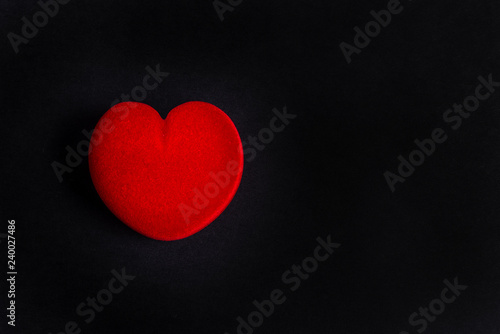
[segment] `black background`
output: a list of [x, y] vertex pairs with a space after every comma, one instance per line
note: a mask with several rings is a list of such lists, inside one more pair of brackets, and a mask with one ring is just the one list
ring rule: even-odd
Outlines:
[[[4, 2], [0, 4], [2, 34], [1, 89], [2, 181], [0, 190], [4, 234], [8, 218], [16, 221], [17, 258], [17, 327], [7, 326], [5, 314], [0, 317], [1, 333], [59, 333], [68, 321], [77, 321], [83, 333], [236, 333], [237, 319], [255, 311], [251, 301], [267, 299], [274, 288], [282, 289], [288, 298], [254, 333], [417, 333], [408, 323], [409, 315], [439, 296], [445, 279], [455, 278], [469, 288], [430, 325], [425, 333], [500, 333], [500, 205], [500, 92], [496, 92], [455, 132], [442, 121], [442, 112], [475, 92], [478, 76], [491, 74], [500, 82], [499, 3], [479, 0], [403, 1], [404, 10], [348, 65], [338, 45], [343, 41], [353, 43], [355, 25], [362, 27], [371, 19], [370, 10], [386, 9], [387, 1], [318, 1], [246, 0], [220, 21], [210, 1], [71, 1], [15, 55], [6, 33], [20, 34], [23, 15], [30, 19], [40, 9], [34, 0]], [[165, 242], [148, 239], [125, 226], [102, 204], [91, 182], [86, 161], [59, 183], [50, 163], [64, 162], [66, 145], [74, 148], [84, 137], [80, 131], [92, 129], [116, 98], [142, 83], [145, 67], [158, 65], [171, 75], [143, 100], [165, 117], [170, 109], [194, 99], [217, 105], [231, 117], [243, 140], [269, 124], [274, 107], [298, 115], [251, 163], [246, 163], [241, 185], [233, 201], [218, 219], [202, 231], [181, 241]], [[449, 139], [392, 194], [382, 175], [387, 169], [396, 172], [399, 154], [406, 156], [415, 148], [413, 140], [427, 138], [435, 127], [446, 129]], [[343, 246], [293, 293], [280, 279], [283, 272], [312, 254], [317, 239], [329, 235]], [[122, 269], [137, 277], [88, 326], [75, 312], [76, 306], [108, 285], [112, 269]], [[7, 258], [6, 240], [1, 241], [2, 274], [5, 278]], [[2, 278], [1, 307], [5, 312], [7, 288]]]

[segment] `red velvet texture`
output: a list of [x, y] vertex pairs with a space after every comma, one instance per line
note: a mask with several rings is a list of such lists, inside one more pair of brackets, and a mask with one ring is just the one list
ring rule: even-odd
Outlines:
[[102, 116], [92, 135], [89, 151], [89, 164], [91, 177], [98, 194], [109, 209], [123, 222], [136, 231], [148, 237], [159, 240], [173, 240], [185, 238], [199, 231], [216, 219], [229, 204], [236, 192], [241, 180], [243, 168], [243, 154], [241, 141], [237, 130], [229, 117], [220, 109], [208, 103], [200, 102], [190, 102], [182, 104], [169, 112], [165, 120], [151, 107], [145, 104], [132, 102], [124, 102], [114, 106]]

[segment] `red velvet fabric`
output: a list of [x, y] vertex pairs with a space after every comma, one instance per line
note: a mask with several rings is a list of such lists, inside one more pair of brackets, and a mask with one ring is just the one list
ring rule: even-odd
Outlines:
[[233, 198], [241, 180], [243, 168], [243, 154], [241, 141], [237, 130], [229, 117], [220, 109], [208, 103], [200, 102], [191, 102], [185, 103], [171, 110], [165, 120], [161, 118], [157, 111], [145, 104], [132, 102], [125, 102], [116, 105], [104, 114], [93, 132], [89, 152], [89, 164], [91, 177], [96, 189], [106, 206], [123, 222], [136, 231], [148, 237], [159, 240], [176, 240], [192, 235], [205, 227], [221, 214]]

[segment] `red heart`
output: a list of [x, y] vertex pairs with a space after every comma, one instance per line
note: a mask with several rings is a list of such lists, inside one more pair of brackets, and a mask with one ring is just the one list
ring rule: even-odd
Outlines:
[[208, 103], [200, 102], [191, 102], [185, 103], [171, 110], [164, 121], [153, 107], [140, 103], [126, 102], [115, 105], [102, 116], [92, 135], [89, 151], [89, 164], [91, 177], [96, 189], [106, 206], [123, 222], [136, 231], [148, 237], [160, 240], [176, 240], [192, 235], [207, 226], [225, 209], [232, 199], [240, 183], [243, 167], [242, 144], [236, 128], [228, 116], [220, 109]]

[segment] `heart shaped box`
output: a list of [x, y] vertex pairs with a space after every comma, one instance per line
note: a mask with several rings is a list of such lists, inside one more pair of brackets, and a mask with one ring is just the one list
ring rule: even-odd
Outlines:
[[237, 130], [230, 118], [221, 110], [213, 105], [203, 102], [191, 102], [185, 103], [171, 110], [165, 120], [151, 107], [145, 104], [133, 102], [124, 102], [114, 106], [103, 115], [93, 132], [89, 149], [89, 167], [92, 180], [100, 197], [113, 214], [132, 229], [148, 237], [159, 240], [175, 240], [187, 237], [199, 231], [216, 219], [229, 204], [236, 192], [242, 176], [244, 160], [241, 140]]

